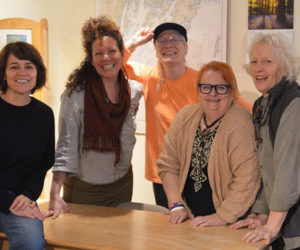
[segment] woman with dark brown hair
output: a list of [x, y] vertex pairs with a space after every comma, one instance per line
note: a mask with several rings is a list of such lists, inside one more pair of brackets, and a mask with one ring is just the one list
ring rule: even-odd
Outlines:
[[42, 87], [46, 84], [46, 70], [42, 58], [37, 50], [31, 44], [20, 42], [7, 44], [1, 51], [0, 56], [0, 112], [1, 116], [0, 129], [1, 133], [0, 138], [0, 228], [6, 235], [10, 244], [10, 249], [24, 249], [37, 250], [44, 249], [45, 245], [43, 227], [43, 216], [36, 202], [42, 191], [44, 180], [47, 170], [52, 167], [54, 160], [54, 117], [51, 108], [30, 95]]
[[[124, 49], [122, 37], [118, 26], [112, 21], [106, 17], [87, 19], [82, 29], [83, 46], [85, 53], [85, 57], [80, 66], [69, 76], [62, 99], [59, 122], [59, 137], [57, 145], [56, 157], [53, 170], [54, 174], [50, 195], [49, 211], [46, 216], [52, 215], [56, 218], [62, 210], [70, 210], [65, 202], [92, 204], [108, 206], [115, 206], [123, 202], [131, 201], [133, 184], [133, 177], [131, 163], [132, 153], [135, 142], [135, 126], [134, 119], [142, 93], [142, 87], [138, 82], [128, 80], [122, 66]], [[60, 190], [63, 184], [63, 198], [60, 197]]]

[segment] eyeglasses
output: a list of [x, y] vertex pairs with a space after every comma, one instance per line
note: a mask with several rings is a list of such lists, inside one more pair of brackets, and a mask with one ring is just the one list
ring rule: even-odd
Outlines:
[[204, 94], [210, 94], [213, 88], [214, 88], [216, 93], [220, 95], [224, 95], [227, 94], [229, 89], [230, 89], [230, 85], [228, 84], [220, 84], [216, 85], [208, 84], [198, 83], [198, 87], [199, 87], [201, 93]]
[[176, 45], [183, 41], [182, 39], [176, 38], [175, 38], [171, 36], [172, 37], [167, 38], [169, 39], [164, 39], [156, 40], [156, 44], [160, 47], [161, 47], [167, 44], [168, 43], [170, 43], [172, 45]]

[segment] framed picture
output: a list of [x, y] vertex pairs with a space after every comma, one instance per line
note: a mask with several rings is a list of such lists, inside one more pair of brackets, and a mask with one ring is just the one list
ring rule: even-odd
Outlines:
[[29, 29], [0, 29], [0, 49], [2, 49], [6, 44], [14, 42], [21, 41], [26, 42], [32, 44], [32, 31]]
[[[248, 0], [248, 46], [250, 45], [253, 38], [255, 34], [260, 33], [268, 34], [269, 33], [280, 33], [288, 39], [288, 40], [293, 41], [293, 37], [294, 17], [294, 0], [287, 0], [289, 1], [281, 0], [265, 1], [257, 0]], [[249, 63], [249, 58], [247, 54], [246, 63]]]

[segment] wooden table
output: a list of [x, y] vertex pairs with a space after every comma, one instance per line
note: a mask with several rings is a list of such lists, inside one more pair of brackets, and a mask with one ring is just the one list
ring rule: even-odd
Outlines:
[[[194, 227], [190, 225], [189, 221], [179, 224], [171, 224], [167, 222], [168, 215], [156, 212], [152, 212], [139, 210], [132, 210], [97, 206], [73, 204], [69, 204], [73, 213], [64, 213], [54, 220], [50, 218], [44, 221], [45, 238], [49, 249], [52, 247], [57, 247], [69, 249], [169, 249], [226, 249], [230, 250], [249, 249], [265, 249], [267, 246], [263, 240], [257, 243], [246, 243], [241, 240], [242, 236], [248, 231], [247, 229], [239, 230], [231, 230], [227, 227], [223, 226], [215, 227]], [[42, 210], [47, 209], [48, 203], [44, 203], [39, 205]]]

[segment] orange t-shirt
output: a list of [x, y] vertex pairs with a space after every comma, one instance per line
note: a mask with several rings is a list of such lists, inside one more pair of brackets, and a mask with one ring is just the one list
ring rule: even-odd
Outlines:
[[[198, 95], [197, 76], [198, 72], [190, 68], [187, 69], [183, 76], [177, 79], [172, 81], [165, 79], [161, 89], [157, 92], [157, 87], [160, 77], [160, 73], [158, 67], [154, 67], [136, 63], [126, 63], [130, 55], [129, 51], [125, 49], [125, 69], [128, 75], [129, 79], [135, 80], [143, 84], [143, 91], [145, 102], [146, 129], [145, 154], [145, 178], [152, 182], [158, 183], [162, 183], [160, 178], [157, 174], [158, 168], [156, 161], [162, 151], [164, 138], [173, 119], [181, 108], [189, 104], [198, 103], [199, 101]], [[251, 111], [252, 105], [240, 97], [236, 102], [236, 103]]]

